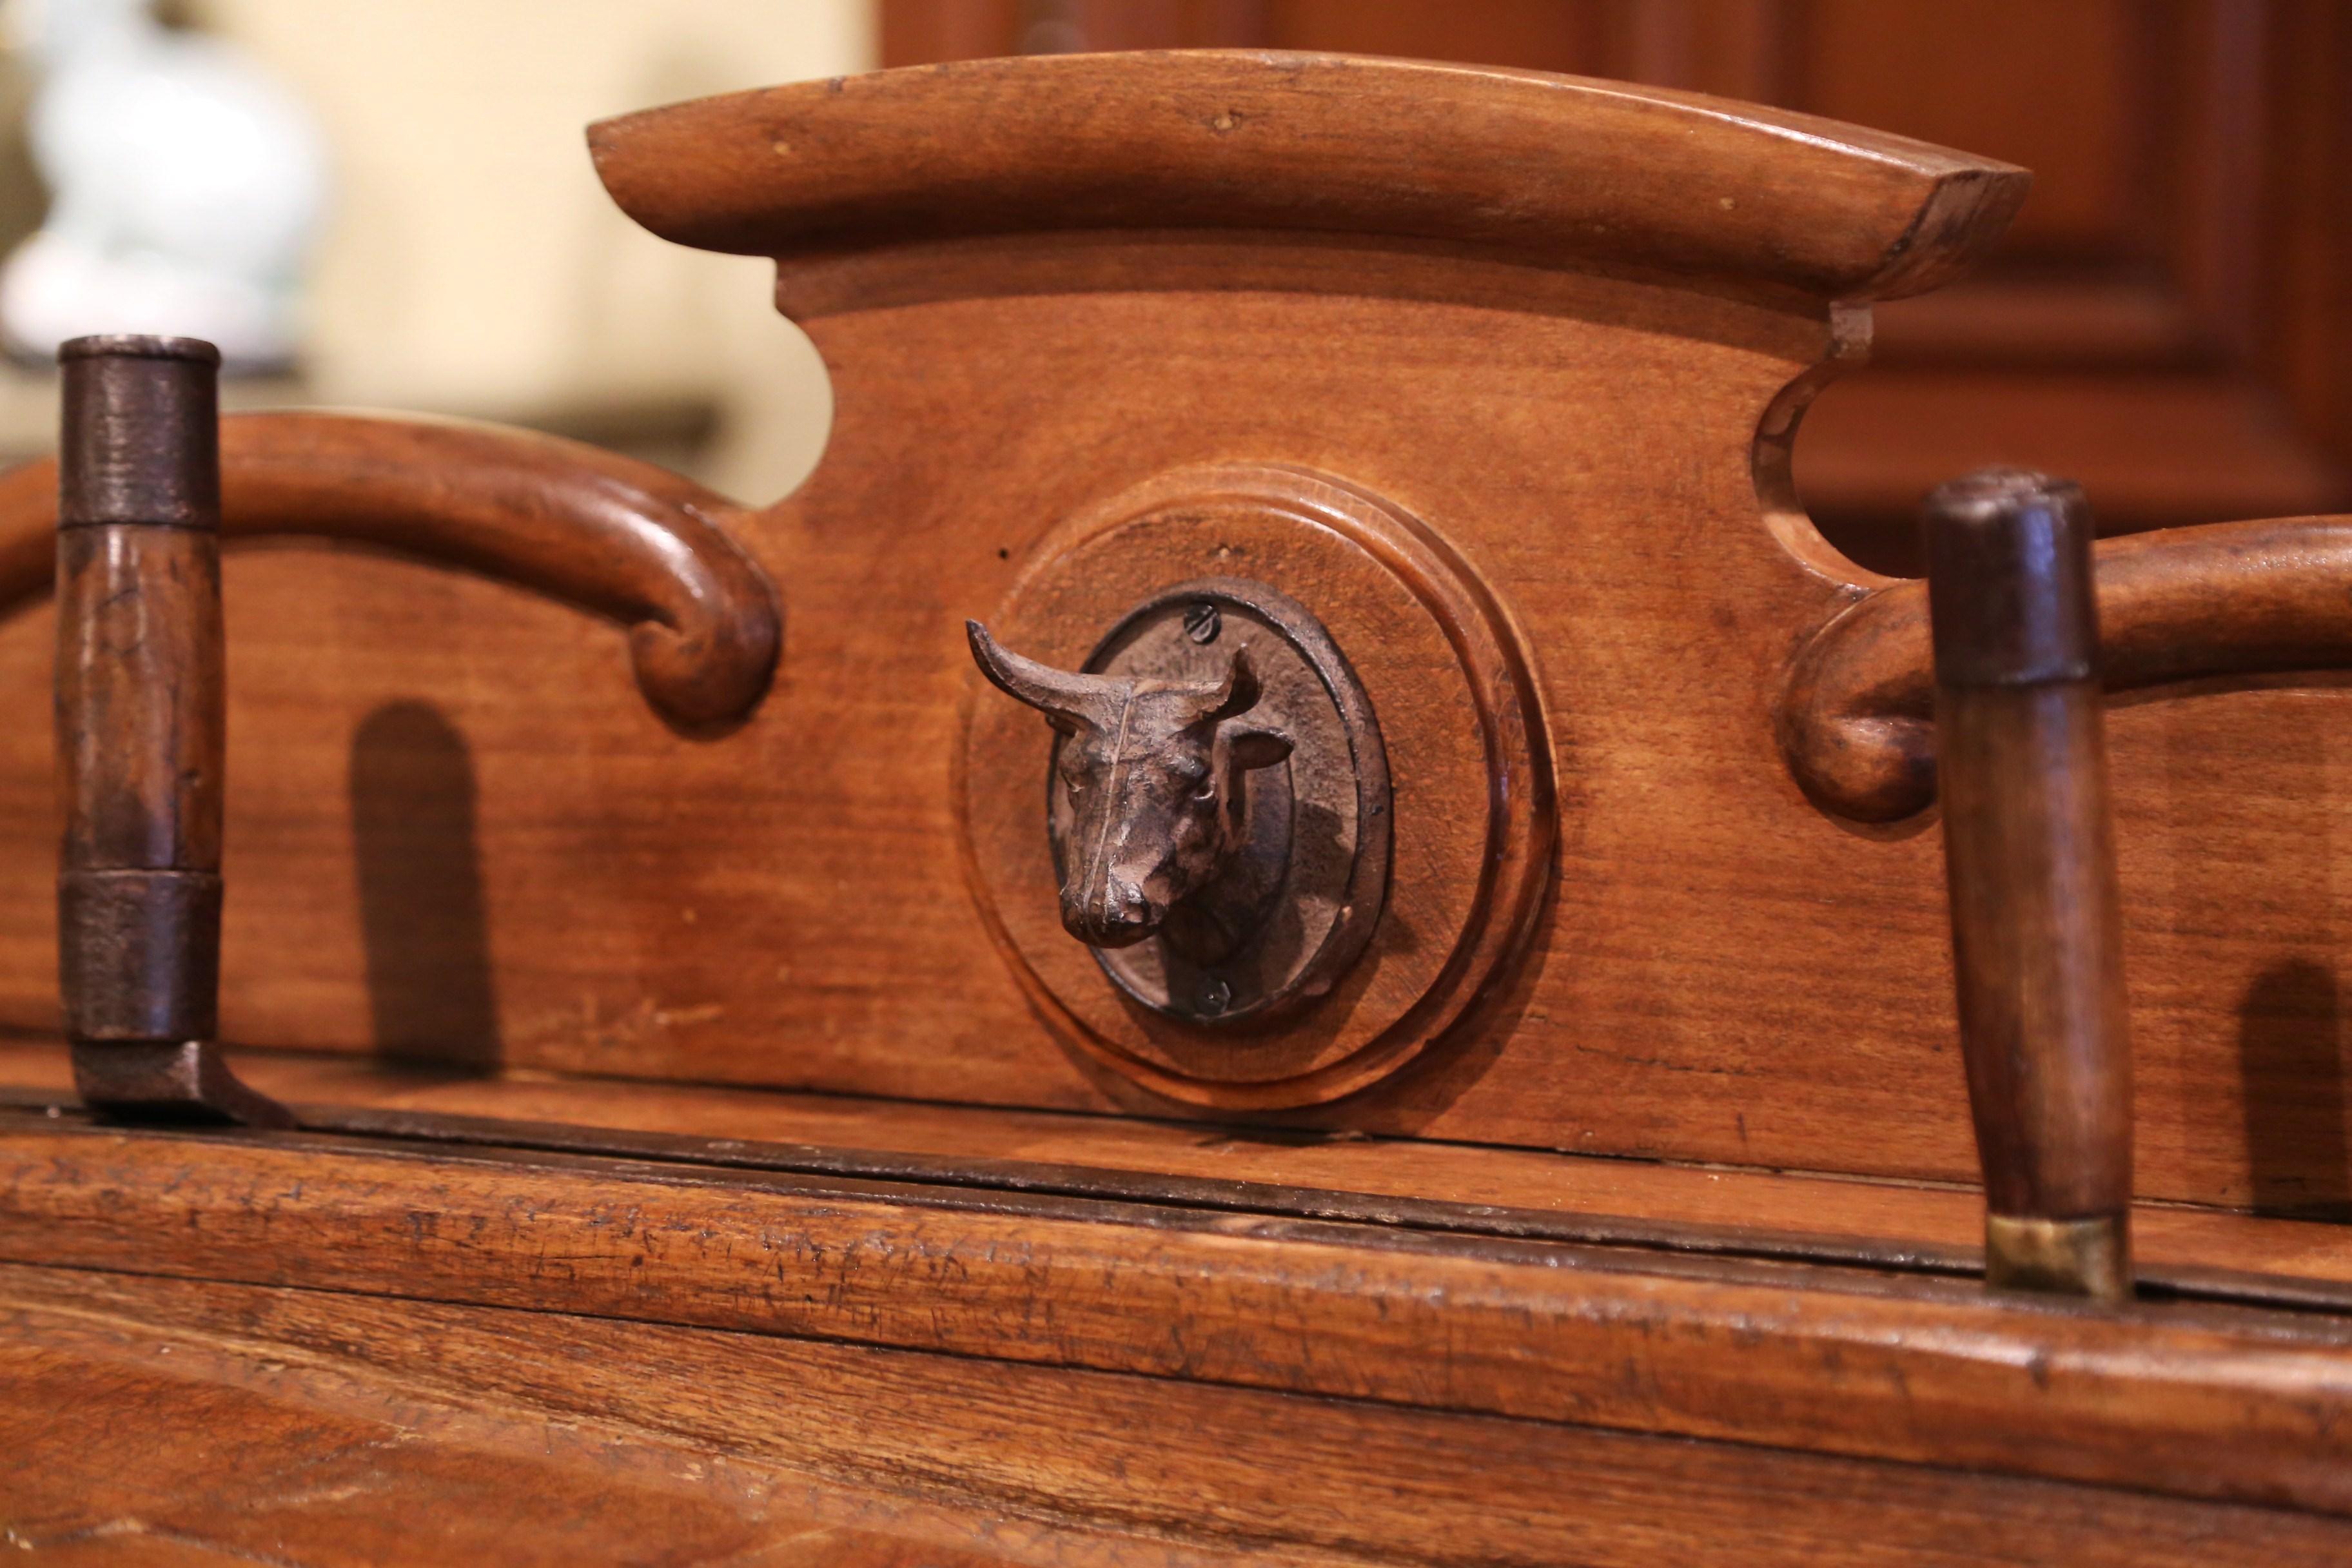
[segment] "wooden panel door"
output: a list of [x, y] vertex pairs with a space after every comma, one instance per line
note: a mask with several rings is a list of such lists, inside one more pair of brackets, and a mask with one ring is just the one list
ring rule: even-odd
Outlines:
[[2081, 479], [2110, 533], [2183, 522], [2352, 508], [2352, 9], [2329, 0], [883, 0], [885, 63], [1075, 49], [1241, 46], [1403, 55], [1615, 77], [1785, 105], [2001, 158], [2036, 171], [2034, 193], [1997, 257], [1964, 284], [1881, 309], [1874, 364], [1823, 394], [1797, 447], [1799, 483], [1823, 531], [1864, 564], [1898, 573], [1915, 569], [1911, 510], [1925, 489], [1986, 461], [2019, 462]]

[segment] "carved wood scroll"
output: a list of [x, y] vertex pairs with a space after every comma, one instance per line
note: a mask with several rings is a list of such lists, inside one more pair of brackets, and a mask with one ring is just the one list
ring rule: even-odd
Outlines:
[[[2160, 531], [2099, 542], [2095, 557], [2103, 671], [2110, 692], [2221, 678], [2352, 668], [2352, 516], [2258, 521]], [[1781, 744], [1797, 782], [1822, 809], [1859, 822], [1893, 823], [1927, 808], [1936, 795], [1927, 595], [1925, 581], [1906, 581], [1863, 598], [1819, 631], [1799, 655], [1780, 715]]]
[[[646, 700], [667, 721], [689, 729], [728, 724], [747, 715], [769, 689], [781, 647], [780, 607], [768, 578], [724, 531], [740, 513], [735, 504], [668, 470], [579, 443], [511, 428], [452, 420], [337, 413], [280, 412], [228, 416], [220, 422], [223, 534], [230, 539], [298, 535], [362, 545], [479, 574], [626, 625], [636, 680]], [[44, 458], [0, 474], [0, 609], [45, 591], [53, 581], [57, 469]]]

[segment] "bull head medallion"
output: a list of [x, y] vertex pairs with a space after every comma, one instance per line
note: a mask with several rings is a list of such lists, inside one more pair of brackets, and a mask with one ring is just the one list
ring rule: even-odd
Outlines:
[[1385, 888], [1388, 846], [1386, 763], [1368, 702], [1320, 625], [1293, 600], [1261, 584], [1212, 578], [1166, 590], [1128, 614], [1078, 671], [1059, 668], [1006, 649], [977, 620], [965, 623], [973, 659], [993, 687], [1042, 713], [1054, 731], [1045, 825], [1055, 851], [1061, 927], [1095, 951], [1101, 968], [1134, 1002], [1194, 1022], [1233, 1022], [1288, 1000], [1319, 994], [1363, 946]]
[[1060, 895], [1061, 923], [1073, 937], [1096, 948], [1118, 950], [1159, 931], [1174, 907], [1200, 891], [1244, 844], [1242, 773], [1283, 763], [1294, 750], [1286, 735], [1242, 723], [1262, 694], [1246, 649], [1233, 650], [1221, 678], [1192, 680], [1087, 674], [1060, 670], [1003, 649], [979, 622], [966, 622], [972, 652], [982, 672], [1000, 690], [1037, 710], [1066, 737], [1055, 769], [1075, 811]]

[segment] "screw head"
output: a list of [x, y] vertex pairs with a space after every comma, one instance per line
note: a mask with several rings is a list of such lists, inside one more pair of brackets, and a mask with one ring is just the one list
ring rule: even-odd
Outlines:
[[1206, 1016], [1215, 1016], [1223, 1014], [1230, 1004], [1232, 995], [1230, 986], [1221, 979], [1212, 978], [1204, 984], [1199, 994], [1199, 1010]]
[[1203, 602], [1192, 605], [1184, 612], [1183, 624], [1187, 636], [1197, 645], [1207, 645], [1216, 640], [1222, 629], [1222, 614], [1214, 604]]

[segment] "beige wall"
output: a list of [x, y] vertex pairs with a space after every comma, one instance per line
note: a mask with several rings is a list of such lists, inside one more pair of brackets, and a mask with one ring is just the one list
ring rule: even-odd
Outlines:
[[719, 435], [688, 458], [708, 479], [751, 500], [771, 500], [804, 474], [822, 441], [830, 405], [813, 350], [770, 306], [768, 263], [686, 251], [643, 233], [614, 209], [594, 178], [581, 135], [588, 121], [635, 108], [789, 79], [870, 68], [877, 46], [871, 0], [194, 0], [194, 21], [252, 49], [309, 101], [331, 141], [337, 190], [309, 302], [309, 389], [322, 401], [432, 409], [574, 427], [623, 446], [700, 405], [720, 410]]

